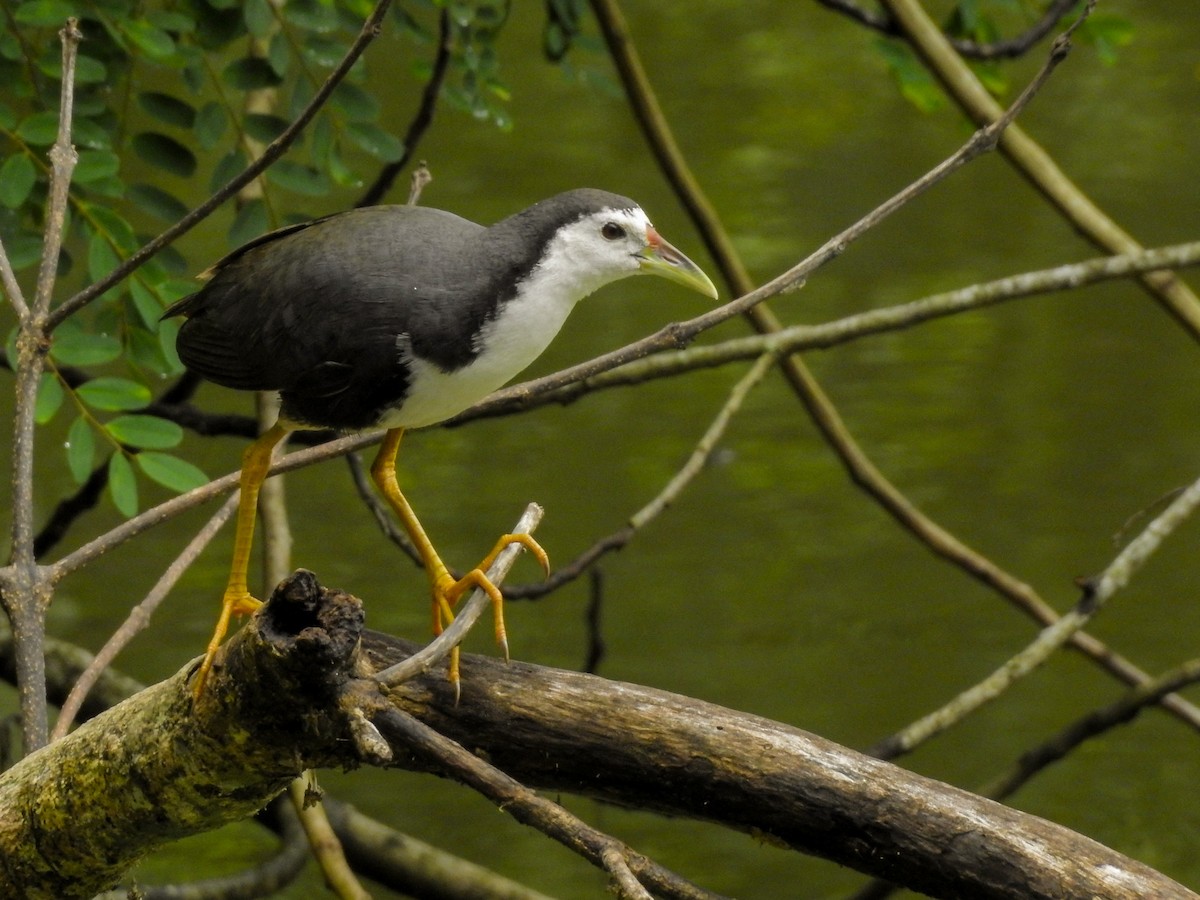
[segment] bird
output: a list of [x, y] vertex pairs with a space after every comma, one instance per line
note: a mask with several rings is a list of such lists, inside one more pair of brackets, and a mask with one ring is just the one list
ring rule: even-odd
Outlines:
[[[235, 249], [201, 275], [201, 289], [167, 307], [162, 318], [183, 317], [176, 340], [177, 353], [188, 370], [216, 384], [238, 390], [279, 392], [278, 420], [247, 447], [243, 454], [232, 560], [217, 624], [192, 686], [198, 700], [232, 617], [253, 612], [260, 605], [246, 585], [259, 489], [268, 472], [273, 448], [293, 430], [317, 429], [351, 433], [385, 429], [371, 470], [372, 480], [405, 529], [429, 577], [435, 633], [453, 620], [453, 606], [470, 588], [482, 588], [493, 600], [496, 636], [507, 654], [501, 593], [485, 573], [495, 556], [508, 544], [522, 543], [549, 573], [548, 555], [530, 535], [503, 534], [480, 564], [458, 578], [451, 575], [396, 482], [396, 456], [405, 431], [441, 423], [473, 405], [517, 375], [546, 349], [578, 302], [610, 282], [638, 274], [654, 274], [716, 299], [717, 289], [700, 267], [660, 236], [638, 202], [617, 194], [587, 187], [557, 194], [486, 227], [447, 211], [419, 205], [381, 205], [356, 208], [268, 232]], [[457, 689], [456, 655], [450, 673]]]

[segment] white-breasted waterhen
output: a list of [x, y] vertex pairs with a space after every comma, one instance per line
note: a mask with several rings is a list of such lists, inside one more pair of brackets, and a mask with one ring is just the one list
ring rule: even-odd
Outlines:
[[444, 211], [420, 206], [381, 206], [361, 208], [273, 231], [235, 250], [210, 269], [202, 289], [167, 308], [164, 317], [185, 315], [176, 343], [180, 357], [189, 369], [223, 387], [281, 393], [279, 420], [245, 450], [232, 565], [218, 623], [194, 685], [198, 697], [232, 615], [246, 614], [259, 606], [248, 590], [247, 575], [259, 488], [269, 468], [272, 448], [295, 429], [388, 430], [372, 467], [372, 478], [399, 518], [423, 562], [432, 586], [435, 632], [451, 621], [454, 603], [470, 588], [484, 588], [495, 604], [497, 637], [506, 651], [500, 592], [484, 574], [496, 554], [508, 543], [523, 543], [548, 570], [546, 552], [528, 535], [503, 535], [484, 560], [458, 580], [450, 575], [397, 484], [394, 459], [404, 430], [439, 423], [470, 407], [523, 370], [548, 346], [577, 302], [609, 282], [640, 273], [661, 276], [716, 298], [715, 286], [693, 262], [660, 237], [639, 205], [626, 197], [588, 188], [553, 196], [487, 228]]

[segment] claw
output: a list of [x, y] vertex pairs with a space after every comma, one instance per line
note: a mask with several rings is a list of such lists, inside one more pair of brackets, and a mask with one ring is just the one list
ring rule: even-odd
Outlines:
[[245, 589], [233, 587], [226, 590], [222, 603], [222, 608], [212, 637], [206, 649], [205, 655], [197, 672], [193, 688], [193, 699], [198, 701], [202, 694], [216, 655], [222, 641], [228, 630], [231, 617], [249, 615], [258, 609], [262, 604]]

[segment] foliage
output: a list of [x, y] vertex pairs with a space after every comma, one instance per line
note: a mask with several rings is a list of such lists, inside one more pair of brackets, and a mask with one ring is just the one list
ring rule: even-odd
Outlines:
[[[236, 3], [218, 0], [156, 8], [121, 0], [84, 5], [53, 0], [17, 3], [0, 36], [0, 79], [10, 87], [0, 105], [0, 234], [16, 272], [28, 278], [39, 260], [49, 169], [45, 153], [56, 137], [62, 65], [56, 33], [69, 16], [77, 16], [85, 38], [78, 60], [72, 137], [79, 154], [70, 192], [69, 228], [59, 269], [70, 285], [87, 286], [107, 276], [160, 226], [178, 221], [197, 201], [197, 186], [215, 192], [243, 169], [261, 147], [276, 138], [311, 98], [357, 33], [373, 5], [359, 0]], [[110, 498], [128, 516], [138, 511], [136, 472], [179, 492], [206, 480], [197, 468], [169, 451], [183, 439], [179, 426], [151, 415], [116, 415], [144, 408], [151, 400], [151, 386], [183, 371], [173, 346], [178, 323], [160, 320], [164, 307], [195, 290], [190, 275], [210, 260], [188, 260], [170, 247], [55, 331], [36, 412], [40, 424], [68, 418], [65, 463], [75, 483], [82, 484], [105, 453]], [[303, 209], [336, 190], [358, 188], [381, 164], [398, 162], [406, 151], [401, 139], [382, 124], [380, 95], [368, 87], [369, 65], [360, 60], [289, 154], [269, 169], [258, 190], [241, 196], [227, 234], [232, 247], [279, 225], [310, 217]], [[443, 94], [450, 105], [501, 127], [509, 127], [506, 89], [499, 79], [495, 41], [509, 14], [507, 0], [445, 0], [452, 47]], [[417, 48], [414, 73], [429, 78], [437, 45], [438, 2], [413, 0], [394, 6], [387, 37]], [[7, 359], [14, 360], [15, 327], [8, 329]]]

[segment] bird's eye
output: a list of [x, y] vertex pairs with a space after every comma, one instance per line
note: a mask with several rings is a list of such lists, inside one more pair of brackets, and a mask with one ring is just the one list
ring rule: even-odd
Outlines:
[[602, 226], [601, 231], [602, 236], [608, 240], [618, 240], [625, 237], [626, 233], [624, 228], [620, 225], [614, 222], [607, 222]]

